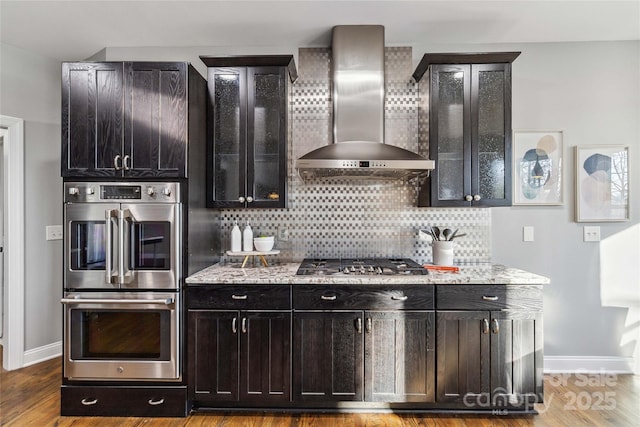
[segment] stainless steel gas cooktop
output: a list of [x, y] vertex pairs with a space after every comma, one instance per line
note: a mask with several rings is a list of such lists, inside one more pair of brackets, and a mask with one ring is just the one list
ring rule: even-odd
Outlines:
[[296, 275], [423, 275], [428, 274], [427, 270], [413, 260], [406, 258], [364, 258], [360, 259], [356, 258], [342, 259], [317, 259], [309, 258], [303, 260], [297, 271]]

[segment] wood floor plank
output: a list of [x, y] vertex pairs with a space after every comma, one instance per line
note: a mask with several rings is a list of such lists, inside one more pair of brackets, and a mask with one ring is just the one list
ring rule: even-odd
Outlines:
[[494, 415], [415, 414], [341, 413], [332, 414], [314, 413], [290, 414], [257, 412], [253, 413], [215, 412], [196, 413], [184, 418], [112, 417], [59, 417], [60, 405], [61, 359], [58, 358], [8, 373], [5, 369], [0, 372], [0, 425], [10, 427], [36, 426], [49, 427], [269, 427], [502, 427], [578, 427], [582, 426], [615, 427], [640, 427], [640, 377], [632, 375], [615, 375], [609, 378], [607, 384], [598, 383], [605, 375], [594, 375], [590, 384], [583, 376], [545, 376], [545, 402], [535, 406], [540, 413], [536, 416]]

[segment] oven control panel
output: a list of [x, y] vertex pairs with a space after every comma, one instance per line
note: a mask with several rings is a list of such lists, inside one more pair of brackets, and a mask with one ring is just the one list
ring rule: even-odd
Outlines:
[[93, 203], [116, 202], [157, 203], [180, 203], [180, 184], [173, 182], [145, 182], [133, 183], [111, 182], [66, 182], [64, 185], [64, 197], [65, 203]]

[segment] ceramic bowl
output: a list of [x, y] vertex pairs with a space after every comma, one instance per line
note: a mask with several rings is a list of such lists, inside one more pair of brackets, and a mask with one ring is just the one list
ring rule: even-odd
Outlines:
[[275, 242], [275, 240], [274, 236], [271, 236], [267, 237], [258, 237], [254, 238], [254, 246], [256, 250], [256, 251], [263, 252], [267, 252], [272, 250]]

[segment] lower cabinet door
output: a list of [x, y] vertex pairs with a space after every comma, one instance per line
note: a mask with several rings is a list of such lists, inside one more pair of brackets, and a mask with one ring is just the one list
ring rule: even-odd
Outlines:
[[433, 402], [435, 398], [435, 315], [434, 311], [389, 311], [385, 312], [365, 312], [365, 400], [379, 402]]
[[189, 311], [188, 329], [189, 350], [188, 354], [189, 362], [189, 396], [196, 401], [212, 402], [227, 401], [237, 401], [239, 397], [239, 327], [240, 317], [238, 311]]
[[543, 342], [542, 311], [505, 310], [491, 312], [491, 381], [492, 403], [500, 407], [510, 406], [525, 407], [525, 409], [534, 409], [533, 404], [543, 402]]
[[363, 311], [350, 311], [348, 312], [295, 312], [294, 318], [293, 343], [293, 369], [294, 401], [362, 401], [363, 397], [363, 317]]
[[455, 403], [467, 408], [480, 408], [484, 405], [490, 406], [490, 320], [488, 311], [437, 311], [437, 392], [436, 401], [443, 402]]
[[253, 402], [267, 404], [271, 402], [290, 402], [291, 352], [291, 312], [242, 312], [240, 324], [241, 332], [241, 363], [240, 372], [241, 382], [240, 392], [242, 402]]

